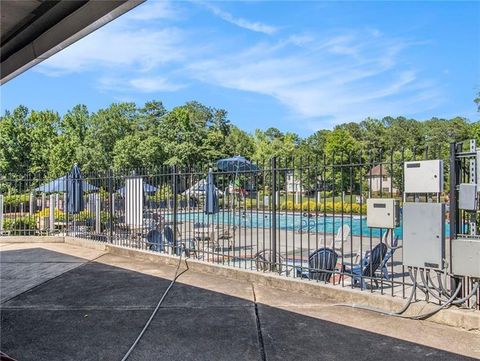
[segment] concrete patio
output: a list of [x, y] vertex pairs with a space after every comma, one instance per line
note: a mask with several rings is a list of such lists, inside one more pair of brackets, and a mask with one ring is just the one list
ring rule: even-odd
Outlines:
[[[334, 301], [275, 289], [248, 282], [190, 270], [182, 264], [182, 273], [166, 298], [150, 327], [128, 360], [401, 360], [465, 360], [480, 357], [480, 334], [476, 331], [467, 331], [424, 321], [414, 321], [384, 316], [371, 312], [334, 306]], [[0, 245], [1, 285], [1, 350], [17, 360], [120, 360], [136, 338], [175, 273], [174, 266], [111, 254], [105, 251], [80, 247], [63, 243], [6, 243]]]

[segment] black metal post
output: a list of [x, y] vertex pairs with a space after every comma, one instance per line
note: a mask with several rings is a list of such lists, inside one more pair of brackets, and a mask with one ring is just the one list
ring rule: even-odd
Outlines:
[[114, 195], [113, 184], [113, 172], [111, 168], [110, 167], [108, 174], [108, 179], [109, 199], [109, 242], [113, 244], [113, 218], [114, 198], [113, 193]]
[[[66, 217], [65, 219], [66, 221], [66, 235], [69, 236], [69, 179], [69, 173], [66, 174], [65, 181], [66, 183], [65, 188], [66, 192], [64, 200], [65, 200], [64, 209]], [[36, 203], [36, 198], [35, 201]]]
[[[452, 270], [452, 241], [456, 238], [459, 231], [459, 216], [457, 206], [457, 189], [460, 179], [460, 170], [458, 166], [457, 156], [457, 144], [453, 141], [450, 145], [450, 160], [449, 171], [450, 175], [449, 194], [449, 221], [450, 227], [448, 248], [449, 252], [448, 265], [450, 273]], [[459, 279], [451, 277], [451, 289], [454, 290], [458, 287]]]
[[[458, 183], [458, 174], [456, 156], [456, 143], [452, 142], [450, 145], [450, 162], [449, 171], [450, 175], [449, 194], [449, 214], [450, 232], [449, 236], [451, 240], [457, 237], [458, 226], [457, 211], [456, 207], [457, 199], [456, 195]], [[451, 241], [450, 242], [450, 256], [449, 263], [451, 263]]]
[[276, 175], [277, 177], [276, 170], [276, 157], [272, 157], [272, 203], [271, 226], [272, 248], [272, 258], [271, 271], [275, 270], [277, 261], [276, 253], [277, 249], [277, 227], [276, 206], [277, 190], [276, 181], [277, 183]]
[[172, 172], [172, 182], [173, 182], [172, 186], [173, 196], [173, 236], [174, 234], [173, 244], [174, 254], [177, 254], [177, 201], [177, 167], [173, 165]]

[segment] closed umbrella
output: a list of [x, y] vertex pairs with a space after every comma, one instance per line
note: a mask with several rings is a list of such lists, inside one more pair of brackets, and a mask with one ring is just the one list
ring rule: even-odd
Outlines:
[[207, 214], [213, 214], [217, 213], [219, 209], [218, 205], [218, 201], [216, 189], [214, 183], [214, 178], [213, 174], [212, 169], [209, 169], [208, 176], [207, 175], [206, 194], [205, 199], [204, 212]]
[[83, 182], [80, 170], [76, 163], [72, 168], [67, 177], [67, 203], [68, 211], [75, 214], [81, 212], [84, 208], [83, 192], [84, 190], [83, 186]]

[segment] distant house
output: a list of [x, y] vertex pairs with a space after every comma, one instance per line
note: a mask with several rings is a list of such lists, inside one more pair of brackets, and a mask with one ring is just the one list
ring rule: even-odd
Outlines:
[[296, 178], [292, 172], [288, 172], [286, 175], [286, 190], [288, 193], [305, 192], [305, 188], [302, 186], [302, 182], [297, 177]]
[[367, 186], [370, 192], [380, 193], [381, 192], [388, 194], [392, 193], [397, 195], [399, 190], [397, 189], [393, 183], [392, 178], [386, 166], [377, 165], [370, 169], [370, 170], [366, 175], [367, 182]]

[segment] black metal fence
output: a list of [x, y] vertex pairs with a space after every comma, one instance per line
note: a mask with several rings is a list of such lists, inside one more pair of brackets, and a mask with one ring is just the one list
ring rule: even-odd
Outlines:
[[[404, 196], [403, 175], [405, 161], [443, 158], [447, 181], [453, 176], [452, 189], [441, 194], [447, 202], [449, 194], [450, 215], [446, 220], [447, 238], [458, 235], [467, 216], [456, 209], [456, 183], [463, 175], [459, 147], [454, 145], [450, 155], [441, 148], [434, 150], [372, 151], [368, 153], [347, 154], [339, 153], [331, 157], [321, 156], [315, 158], [287, 159], [275, 158], [256, 163], [254, 169], [231, 172], [220, 171], [214, 164], [118, 172], [113, 171], [83, 174], [80, 210], [72, 210], [67, 205], [68, 190], [71, 179], [67, 176], [59, 179], [0, 177], [0, 234], [14, 236], [41, 235], [66, 235], [150, 251], [177, 254], [181, 252], [204, 261], [264, 272], [276, 272], [286, 276], [303, 278], [405, 298], [413, 284], [409, 270], [403, 263], [401, 250], [403, 230], [402, 224], [392, 231], [368, 227], [366, 221], [366, 198], [397, 198], [400, 203], [422, 197], [421, 201], [431, 201], [439, 195]], [[219, 207], [209, 214], [205, 207], [208, 171], [213, 173], [213, 187]], [[476, 297], [468, 301], [468, 306], [479, 308], [479, 292]], [[464, 283], [467, 291], [474, 280], [465, 278], [456, 281]], [[431, 280], [432, 286], [440, 288], [439, 279]], [[479, 220], [468, 215], [469, 225]], [[452, 166], [455, 174], [448, 173]]]

